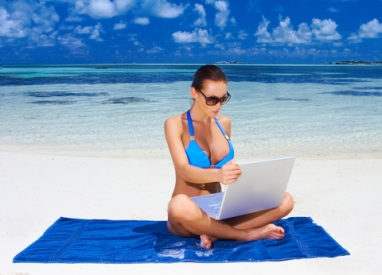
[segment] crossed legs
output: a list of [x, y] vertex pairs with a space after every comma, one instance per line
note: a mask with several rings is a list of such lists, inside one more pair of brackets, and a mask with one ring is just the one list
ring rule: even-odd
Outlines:
[[294, 205], [293, 199], [290, 194], [285, 193], [282, 202], [279, 207], [233, 218], [222, 221], [218, 221], [211, 218], [198, 207], [188, 196], [181, 194], [174, 196], [170, 202], [168, 208], [168, 220], [167, 224], [170, 232], [176, 235], [185, 237], [200, 236], [201, 240], [201, 245], [206, 248], [211, 248], [214, 241], [218, 239], [228, 239], [240, 241], [249, 241], [267, 238], [280, 239], [284, 237], [284, 229], [271, 223], [290, 213]]

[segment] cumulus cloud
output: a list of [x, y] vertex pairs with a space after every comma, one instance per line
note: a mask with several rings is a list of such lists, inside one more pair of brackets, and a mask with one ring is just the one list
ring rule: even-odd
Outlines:
[[341, 35], [336, 31], [337, 25], [335, 22], [330, 19], [321, 20], [319, 19], [312, 19], [312, 23], [309, 25], [306, 23], [302, 23], [298, 25], [297, 32], [291, 24], [290, 18], [286, 17], [284, 20], [280, 19], [279, 26], [273, 29], [272, 33], [268, 32], [268, 26], [270, 22], [264, 17], [263, 17], [255, 34], [258, 43], [265, 43], [286, 44], [290, 45], [299, 44], [310, 44], [313, 40], [321, 42], [325, 42], [334, 41], [341, 39]]
[[102, 29], [102, 27], [100, 23], [96, 23], [98, 24], [94, 26], [84, 26], [86, 27], [77, 26], [73, 32], [75, 34], [89, 34], [89, 39], [91, 39], [99, 41], [103, 41], [101, 37], [100, 39], [100, 32]]
[[237, 38], [243, 40], [247, 39], [248, 35], [249, 34], [244, 31], [245, 30], [240, 30], [238, 34]]
[[126, 24], [122, 22], [118, 23], [116, 23], [113, 28], [114, 30], [118, 30], [125, 29], [126, 28]]
[[382, 31], [382, 23], [379, 23], [378, 19], [373, 19], [367, 23], [360, 26], [358, 33], [352, 33], [347, 39], [354, 43], [358, 43], [362, 41], [362, 39], [367, 38], [377, 38], [381, 37]]
[[163, 51], [164, 49], [160, 47], [157, 46], [153, 47], [153, 48], [146, 51], [146, 53], [152, 54], [153, 53], [157, 53]]
[[108, 0], [92, 0], [90, 1], [76, 1], [75, 6], [75, 12], [82, 15], [88, 15], [93, 18], [108, 18], [113, 17], [118, 14], [113, 3]]
[[0, 7], [0, 37], [14, 37], [18, 38], [27, 36], [26, 22], [21, 19], [13, 19], [10, 15], [4, 8]]
[[327, 8], [327, 10], [328, 12], [337, 13], [339, 12], [339, 10], [335, 8], [331, 7], [329, 8]]
[[172, 34], [172, 36], [176, 43], [199, 43], [203, 45], [213, 43], [214, 39], [209, 34], [207, 30], [197, 29], [196, 29], [192, 32], [185, 32], [179, 31]]
[[362, 24], [360, 27], [359, 32], [359, 36], [362, 38], [375, 38], [379, 37], [382, 32], [382, 23], [378, 23], [380, 22], [376, 19], [373, 19], [373, 20], [365, 24]]
[[81, 39], [75, 37], [71, 34], [65, 34], [63, 35], [58, 37], [58, 39], [59, 43], [69, 49], [70, 53], [74, 55], [84, 56], [88, 54], [88, 51], [85, 50], [86, 46], [82, 41]]
[[217, 26], [222, 29], [226, 28], [228, 21], [232, 24], [236, 24], [236, 21], [234, 17], [229, 18], [229, 16], [231, 12], [229, 6], [229, 4], [227, 0], [205, 0], [206, 4], [208, 4], [213, 5], [216, 10], [215, 19], [214, 21], [216, 26]]
[[55, 24], [59, 21], [59, 17], [54, 8], [43, 3], [28, 1], [12, 1], [0, 8], [0, 37], [15, 38], [26, 38], [26, 47], [40, 47], [53, 46], [55, 43], [55, 38], [57, 34], [55, 30]]
[[222, 0], [219, 0], [214, 3], [214, 5], [216, 10], [218, 11], [215, 16], [215, 25], [221, 28], [222, 28], [226, 27], [230, 11], [228, 3]]
[[195, 7], [194, 10], [196, 12], [199, 14], [199, 18], [195, 20], [194, 25], [197, 26], [205, 26], [207, 25], [206, 18], [206, 13], [204, 7], [200, 4], [195, 4], [194, 7]]
[[100, 32], [102, 29], [102, 27], [100, 23], [96, 23], [98, 24], [94, 26], [89, 37], [89, 39], [95, 40], [98, 41], [103, 41], [103, 40], [100, 36]]
[[312, 19], [312, 25], [311, 23], [312, 31], [313, 35], [315, 36], [317, 40], [324, 41], [330, 41], [337, 40], [341, 39], [341, 35], [336, 31], [337, 26], [338, 26], [335, 22], [330, 19], [326, 19], [322, 20], [318, 19]]
[[119, 14], [121, 14], [125, 12], [131, 8], [136, 4], [137, 0], [115, 0], [114, 2], [115, 8]]
[[140, 43], [137, 39], [138, 35], [136, 34], [128, 34], [129, 38], [130, 37], [128, 41], [134, 42], [132, 43], [136, 46], [143, 46], [142, 43]]
[[179, 5], [167, 2], [167, 0], [139, 0], [141, 1], [140, 6], [141, 10], [140, 12], [163, 18], [175, 18], [181, 15], [184, 11], [186, 7], [181, 4]]
[[134, 18], [133, 22], [136, 24], [143, 25], [148, 25], [150, 22], [149, 18], [145, 17], [136, 17], [138, 18]]
[[[107, 0], [76, 0], [72, 13], [68, 18], [76, 18], [76, 14], [87, 15], [93, 18], [110, 18], [119, 15], [123, 14], [132, 7], [136, 4], [136, 0], [113, 0], [115, 1]], [[69, 20], [71, 19], [66, 19]]]

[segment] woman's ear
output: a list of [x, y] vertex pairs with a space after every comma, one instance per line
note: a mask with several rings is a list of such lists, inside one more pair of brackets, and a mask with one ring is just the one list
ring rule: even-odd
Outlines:
[[190, 90], [190, 94], [192, 99], [195, 99], [197, 96], [197, 92], [195, 88], [196, 87], [191, 87]]

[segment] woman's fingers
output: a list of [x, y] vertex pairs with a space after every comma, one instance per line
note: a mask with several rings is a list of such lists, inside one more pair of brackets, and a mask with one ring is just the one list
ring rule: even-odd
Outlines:
[[221, 168], [222, 176], [222, 181], [220, 181], [224, 184], [227, 184], [234, 183], [241, 174], [241, 169], [239, 165], [233, 160], [232, 160], [226, 164]]

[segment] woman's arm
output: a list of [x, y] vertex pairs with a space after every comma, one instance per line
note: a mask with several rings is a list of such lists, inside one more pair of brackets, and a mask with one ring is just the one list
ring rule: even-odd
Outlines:
[[166, 120], [164, 126], [165, 136], [169, 149], [175, 168], [177, 175], [183, 179], [188, 182], [197, 183], [203, 184], [209, 182], [219, 182], [218, 173], [218, 169], [204, 169], [190, 165], [182, 142], [182, 136], [183, 130], [182, 125], [181, 116], [177, 117], [173, 117]]
[[205, 169], [190, 165], [182, 142], [182, 136], [183, 132], [181, 116], [173, 117], [166, 120], [164, 126], [165, 136], [175, 168], [177, 175], [181, 177], [185, 181], [199, 184], [203, 184], [211, 182], [221, 182], [225, 184], [235, 182], [241, 171], [235, 161], [230, 161], [220, 169], [213, 168]]

